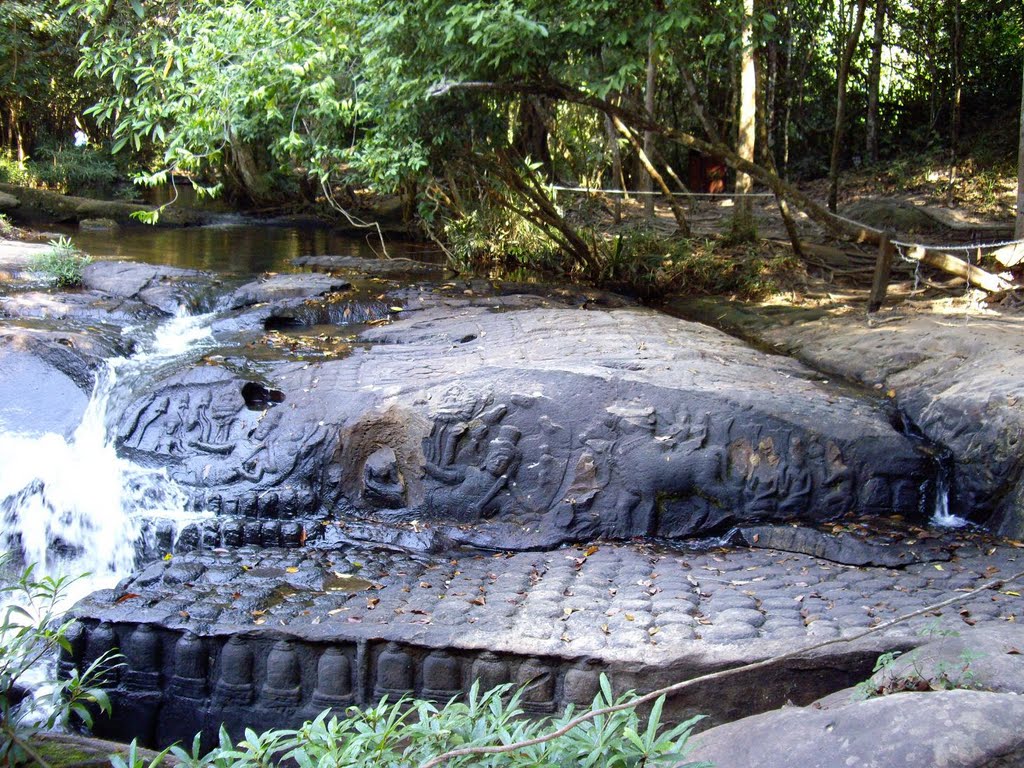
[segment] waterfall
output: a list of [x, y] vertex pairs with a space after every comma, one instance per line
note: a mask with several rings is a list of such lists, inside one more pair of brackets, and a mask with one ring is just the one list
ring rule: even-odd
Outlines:
[[93, 390], [81, 422], [69, 440], [52, 432], [36, 435], [0, 433], [0, 549], [19, 553], [25, 564], [36, 563], [36, 576], [77, 576], [88, 573], [90, 577], [76, 582], [72, 599], [94, 590], [111, 586], [137, 566], [137, 553], [154, 548], [156, 529], [176, 528], [195, 520], [197, 514], [186, 512], [186, 495], [167, 475], [166, 470], [144, 468], [117, 456], [108, 426], [108, 411], [115, 396], [160, 367], [184, 356], [195, 355], [212, 342], [208, 316], [190, 316], [183, 311], [159, 327], [141, 352], [130, 358], [110, 359], [97, 373]]

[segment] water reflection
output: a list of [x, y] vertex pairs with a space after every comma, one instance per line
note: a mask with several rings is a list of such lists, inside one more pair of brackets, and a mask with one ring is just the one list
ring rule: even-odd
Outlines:
[[[291, 260], [303, 256], [335, 255], [374, 258], [382, 255], [381, 245], [375, 234], [359, 238], [321, 227], [277, 226], [242, 220], [227, 219], [222, 223], [200, 227], [162, 228], [143, 226], [129, 227], [114, 231], [80, 231], [75, 229], [60, 233], [72, 236], [76, 246], [96, 259], [117, 259], [204, 270], [240, 276], [262, 273], [300, 271], [291, 264]], [[432, 260], [435, 253], [419, 244], [388, 240], [387, 247], [389, 256]]]

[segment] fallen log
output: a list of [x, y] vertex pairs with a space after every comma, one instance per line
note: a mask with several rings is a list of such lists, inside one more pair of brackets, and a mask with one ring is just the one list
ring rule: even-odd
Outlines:
[[1015, 267], [1024, 262], [1024, 243], [1020, 242], [1005, 246], [994, 251], [991, 254], [999, 264], [1007, 268]]
[[905, 258], [916, 261], [965, 279], [972, 285], [990, 293], [1010, 290], [1015, 286], [1010, 282], [979, 267], [970, 264], [964, 260], [950, 254], [916, 245], [901, 250], [901, 255]]
[[[0, 184], [0, 191], [16, 200], [19, 204], [8, 207], [8, 213], [13, 220], [25, 222], [54, 222], [77, 223], [85, 219], [110, 219], [122, 225], [139, 224], [133, 215], [139, 212], [152, 212], [156, 206], [78, 197], [47, 190], [30, 188], [7, 184]], [[188, 208], [171, 206], [163, 209], [158, 224], [168, 226], [180, 226], [197, 225], [209, 222], [212, 217], [207, 213]]]

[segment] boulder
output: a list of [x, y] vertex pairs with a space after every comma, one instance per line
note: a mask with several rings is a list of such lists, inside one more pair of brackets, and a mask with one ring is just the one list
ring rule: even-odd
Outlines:
[[24, 434], [40, 434], [50, 432], [68, 437], [79, 424], [88, 402], [96, 359], [86, 351], [84, 355], [80, 348], [88, 349], [91, 340], [82, 334], [49, 332], [6, 327], [0, 331], [0, 407], [0, 431]]
[[152, 306], [167, 315], [177, 314], [182, 306], [194, 309], [205, 309], [209, 300], [209, 293], [215, 281], [210, 275], [193, 270], [131, 262], [97, 261], [87, 265], [83, 270], [83, 287], [117, 298], [136, 300]]
[[143, 463], [162, 465], [201, 502], [227, 513], [259, 514], [262, 507], [395, 525], [417, 522], [445, 541], [493, 548], [528, 549], [602, 537], [707, 535], [747, 520], [827, 519], [849, 512], [890, 511], [914, 515], [930, 464], [875, 406], [815, 383], [813, 373], [792, 361], [760, 353], [714, 330], [640, 309], [601, 311], [540, 307], [519, 297], [491, 297], [478, 301], [446, 299], [402, 314], [400, 320], [365, 330], [349, 357], [318, 362], [270, 362], [257, 374], [236, 360], [179, 372], [157, 382], [130, 407], [116, 428], [120, 448]]
[[293, 299], [310, 299], [345, 290], [352, 286], [348, 281], [321, 274], [299, 273], [295, 274], [274, 274], [246, 284], [235, 290], [223, 303], [226, 309], [237, 309], [254, 305]]
[[854, 765], [860, 768], [935, 768], [964, 768], [1024, 765], [1024, 733], [1019, 726], [1024, 720], [1024, 697], [1013, 694], [952, 690], [928, 693], [902, 693], [865, 700], [838, 709], [786, 708], [715, 727], [692, 738], [694, 747], [687, 760], [707, 761], [719, 768], [776, 768], [783, 765], [819, 768]]

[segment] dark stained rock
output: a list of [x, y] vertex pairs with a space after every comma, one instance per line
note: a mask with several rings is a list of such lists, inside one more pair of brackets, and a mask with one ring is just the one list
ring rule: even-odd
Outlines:
[[[228, 367], [206, 366], [170, 375], [134, 404], [117, 425], [121, 449], [146, 464], [168, 465], [171, 476], [221, 513], [258, 515], [267, 504], [279, 515], [332, 515], [340, 520], [366, 519], [388, 524], [418, 522], [445, 541], [512, 549], [544, 547], [597, 537], [692, 536], [723, 530], [742, 520], [828, 519], [850, 511], [917, 511], [917, 490], [930, 470], [928, 463], [872, 406], [814, 383], [812, 372], [791, 361], [757, 352], [716, 331], [644, 310], [588, 311], [551, 308], [516, 311], [521, 299], [491, 297], [486, 307], [453, 300], [402, 315], [403, 320], [365, 330], [350, 357], [313, 364], [288, 362], [264, 366], [259, 376]], [[243, 394], [254, 380], [280, 396], [255, 407]]]
[[911, 563], [933, 561], [948, 561], [951, 557], [950, 552], [925, 544], [909, 544], [870, 541], [847, 532], [836, 534], [830, 534], [803, 526], [762, 526], [744, 526], [737, 532], [742, 541], [752, 547], [802, 553], [850, 566], [901, 567]]
[[351, 272], [363, 275], [372, 275], [385, 277], [408, 276], [430, 276], [439, 277], [450, 271], [444, 265], [427, 263], [405, 258], [378, 259], [350, 256], [305, 256], [294, 259], [292, 263], [298, 266], [322, 272]]
[[257, 304], [275, 302], [291, 299], [311, 299], [350, 288], [351, 284], [347, 281], [325, 275], [305, 273], [295, 274], [276, 274], [245, 284], [234, 291], [224, 302], [226, 309], [237, 309]]
[[711, 729], [692, 738], [696, 747], [687, 757], [691, 760], [707, 760], [719, 768], [775, 768], [784, 765], [818, 768], [855, 765], [859, 768], [934, 768], [981, 768], [985, 766], [1024, 766], [1024, 733], [1019, 726], [1024, 720], [1024, 697], [1014, 694], [953, 690], [927, 693], [902, 693], [866, 700], [837, 709], [787, 708], [748, 718]]
[[[598, 673], [606, 672], [617, 695], [632, 688], [641, 692], [753, 661], [769, 663], [724, 678], [705, 681], [668, 698], [664, 715], [673, 722], [703, 712], [713, 726], [793, 702], [808, 706], [826, 694], [868, 679], [878, 654], [920, 646], [924, 629], [939, 639], [960, 629], [966, 647], [1004, 654], [1016, 645], [1020, 598], [999, 591], [967, 596], [937, 617], [922, 617], [855, 640], [772, 660], [827, 639], [853, 638], [874, 624], [985, 583], [988, 567], [1010, 573], [1018, 553], [1013, 547], [964, 544], [957, 562], [938, 570], [926, 563], [901, 569], [844, 568], [803, 555], [748, 549], [696, 552], [634, 543], [585, 545], [542, 552], [488, 554], [465, 549], [434, 556], [363, 546], [268, 548], [228, 546], [227, 535], [236, 522], [222, 517], [208, 522], [223, 529], [201, 549], [156, 562], [111, 590], [98, 591], [74, 607], [80, 624], [64, 663], [79, 666], [114, 644], [127, 656], [112, 693], [116, 716], [99, 726], [101, 734], [136, 735], [161, 746], [202, 729], [212, 738], [222, 721], [238, 736], [243, 728], [293, 727], [327, 707], [376, 704], [381, 695], [408, 693], [443, 701], [467, 691], [475, 678], [485, 687], [526, 678], [540, 669], [553, 683], [528, 711], [545, 715], [568, 704], [588, 705], [596, 694]], [[287, 520], [247, 520], [262, 536], [281, 531]], [[994, 650], [981, 639], [990, 634], [1007, 640]], [[963, 622], [964, 611], [976, 617], [976, 628]], [[992, 677], [979, 666], [978, 679], [988, 684]]]
[[211, 276], [194, 270], [129, 262], [97, 261], [86, 266], [83, 271], [83, 284], [85, 288], [100, 292], [116, 298], [140, 301], [153, 307], [168, 315], [175, 315], [183, 305], [194, 310], [204, 308], [209, 300], [209, 293], [215, 281]]

